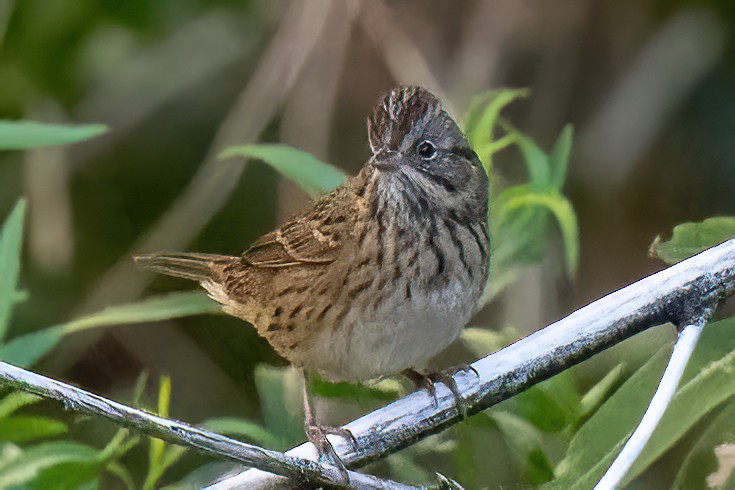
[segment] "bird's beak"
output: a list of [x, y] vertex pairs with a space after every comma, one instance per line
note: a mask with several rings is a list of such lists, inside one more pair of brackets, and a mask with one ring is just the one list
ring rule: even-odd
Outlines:
[[371, 165], [375, 168], [382, 171], [394, 171], [398, 169], [400, 160], [398, 152], [384, 149], [374, 154], [370, 161]]

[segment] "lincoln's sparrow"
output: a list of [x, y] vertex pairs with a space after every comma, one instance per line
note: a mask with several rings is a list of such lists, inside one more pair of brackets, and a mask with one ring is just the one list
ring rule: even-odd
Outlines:
[[[432, 94], [419, 87], [397, 87], [382, 99], [367, 122], [372, 155], [359, 174], [329, 194], [318, 199], [311, 208], [259, 239], [241, 257], [188, 253], [159, 253], [136, 257], [137, 264], [157, 272], [199, 281], [224, 311], [251, 323], [281, 355], [300, 368], [313, 370], [332, 380], [366, 380], [415, 367], [449, 346], [476, 310], [488, 276], [488, 178], [480, 161], [459, 128]], [[307, 402], [307, 427], [314, 424]]]

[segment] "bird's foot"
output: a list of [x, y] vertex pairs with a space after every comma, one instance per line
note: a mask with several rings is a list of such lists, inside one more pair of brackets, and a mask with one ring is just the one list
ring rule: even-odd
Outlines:
[[456, 405], [463, 418], [467, 408], [461, 392], [458, 387], [453, 375], [459, 372], [466, 372], [471, 371], [479, 377], [477, 370], [471, 366], [466, 364], [462, 364], [447, 372], [442, 371], [425, 374], [413, 369], [407, 369], [402, 372], [414, 385], [418, 389], [426, 389], [433, 399], [434, 406], [438, 406], [438, 401], [435, 384], [439, 382], [443, 383], [450, 391], [454, 396]]
[[357, 450], [358, 444], [356, 439], [350, 430], [340, 427], [334, 427], [326, 426], [312, 422], [312, 423], [307, 422], [305, 425], [305, 432], [308, 439], [316, 448], [320, 459], [335, 466], [339, 471], [345, 482], [349, 482], [349, 479], [346, 466], [335, 450], [332, 444], [326, 437], [329, 433], [342, 437], [350, 442], [354, 450]]

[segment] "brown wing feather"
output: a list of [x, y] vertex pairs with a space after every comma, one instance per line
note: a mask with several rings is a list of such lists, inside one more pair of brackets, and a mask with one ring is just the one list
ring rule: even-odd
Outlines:
[[250, 247], [242, 256], [245, 262], [255, 267], [272, 268], [286, 267], [309, 264], [328, 264], [335, 261], [341, 248], [340, 238], [337, 229], [334, 216], [346, 214], [344, 209], [338, 209], [338, 203], [321, 200], [307, 213], [293, 219], [274, 231], [263, 236]]

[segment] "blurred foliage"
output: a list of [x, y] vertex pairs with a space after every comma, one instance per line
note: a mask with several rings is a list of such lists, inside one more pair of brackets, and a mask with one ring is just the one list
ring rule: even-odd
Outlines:
[[489, 174], [495, 169], [494, 160], [498, 152], [514, 146], [520, 151], [528, 173], [529, 182], [498, 190], [498, 185], [491, 185], [490, 217], [492, 246], [491, 277], [487, 294], [488, 299], [498, 294], [517, 274], [520, 268], [540, 261], [546, 250], [548, 243], [550, 216], [556, 220], [563, 240], [567, 271], [570, 276], [574, 274], [579, 261], [579, 234], [576, 215], [570, 201], [562, 193], [572, 145], [572, 127], [568, 126], [564, 128], [549, 154], [544, 153], [531, 138], [521, 133], [501, 117], [502, 110], [514, 101], [528, 96], [530, 91], [523, 89], [505, 89], [492, 91], [474, 99], [465, 118], [465, 131]]
[[698, 223], [684, 223], [674, 227], [671, 239], [665, 241], [658, 235], [650, 247], [650, 254], [662, 260], [668, 264], [673, 264], [690, 257], [709, 248], [735, 237], [735, 217], [712, 217]]
[[73, 143], [83, 141], [104, 133], [108, 129], [103, 125], [63, 126], [24, 121], [20, 122], [0, 121], [0, 150], [18, 150]]
[[287, 178], [295, 182], [312, 198], [332, 190], [343, 183], [347, 176], [338, 168], [320, 161], [309, 154], [285, 145], [248, 145], [228, 148], [219, 155], [222, 160], [236, 156], [261, 160], [271, 166]]

